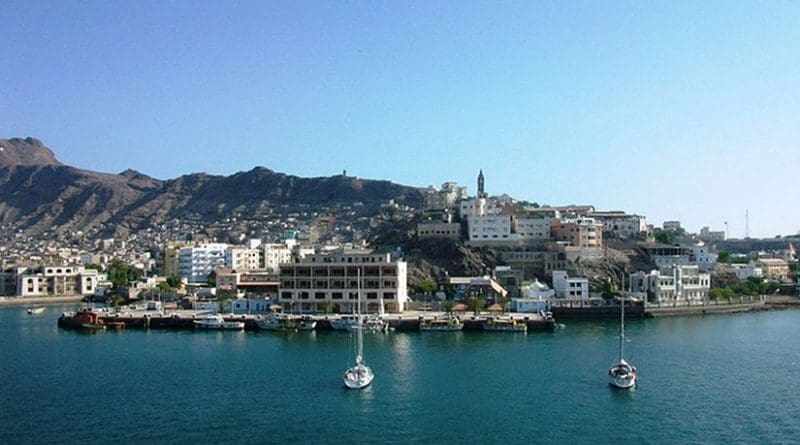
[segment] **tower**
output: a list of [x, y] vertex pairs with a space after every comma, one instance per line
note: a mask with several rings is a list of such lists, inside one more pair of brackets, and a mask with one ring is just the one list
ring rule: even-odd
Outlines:
[[478, 198], [486, 197], [486, 196], [484, 188], [484, 176], [481, 168], [477, 179], [478, 191]]

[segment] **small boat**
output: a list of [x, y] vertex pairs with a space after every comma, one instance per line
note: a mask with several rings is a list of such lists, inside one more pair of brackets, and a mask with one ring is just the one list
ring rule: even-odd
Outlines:
[[242, 321], [227, 322], [221, 315], [207, 315], [202, 318], [194, 321], [194, 326], [198, 329], [221, 330], [243, 330], [246, 324]]
[[484, 322], [483, 327], [484, 331], [499, 332], [519, 332], [523, 333], [527, 332], [527, 325], [524, 321], [520, 321], [512, 319], [494, 318], [489, 318]]
[[443, 318], [425, 319], [420, 322], [420, 331], [425, 332], [443, 332], [462, 331], [464, 324], [456, 317], [447, 317]]
[[35, 315], [40, 314], [44, 312], [46, 308], [43, 306], [40, 306], [36, 307], [32, 307], [27, 309], [27, 314], [30, 315]]
[[297, 329], [301, 331], [306, 331], [315, 329], [317, 322], [312, 317], [308, 316], [302, 316], [292, 319]]
[[608, 372], [610, 380], [609, 384], [613, 387], [623, 389], [633, 388], [636, 384], [637, 378], [637, 369], [623, 358], [624, 346], [625, 339], [624, 332], [624, 305], [625, 301], [623, 296], [621, 303], [620, 330], [619, 359], [610, 367]]
[[335, 330], [348, 330], [348, 326], [358, 323], [358, 318], [354, 315], [343, 315], [336, 319], [331, 319], [330, 321], [331, 327]]
[[356, 330], [360, 330], [369, 333], [384, 332], [388, 331], [389, 326], [388, 323], [379, 317], [374, 317], [366, 318], [362, 316], [362, 320], [359, 322], [351, 323], [346, 325], [346, 330], [352, 332]]
[[264, 317], [259, 316], [256, 320], [259, 329], [265, 330], [284, 331], [284, 332], [291, 331], [296, 331], [297, 329], [289, 316], [281, 313], [271, 313]]
[[[361, 389], [366, 387], [372, 383], [374, 375], [371, 369], [364, 363], [363, 356], [363, 337], [364, 329], [356, 329], [357, 347], [356, 352], [355, 365], [348, 369], [344, 374], [343, 379], [345, 387], [349, 389]], [[356, 321], [356, 325], [363, 325], [363, 321], [360, 312], [361, 297], [360, 286], [360, 273], [358, 279], [358, 296]]]
[[81, 323], [81, 327], [84, 329], [91, 330], [104, 330], [108, 327], [105, 324], [101, 323], [90, 323], [86, 322], [88, 323]]

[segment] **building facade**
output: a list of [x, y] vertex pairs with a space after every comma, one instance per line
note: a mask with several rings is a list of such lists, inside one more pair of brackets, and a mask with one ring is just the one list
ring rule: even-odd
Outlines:
[[222, 243], [209, 243], [198, 246], [181, 248], [179, 252], [179, 273], [181, 277], [186, 278], [189, 283], [202, 283], [207, 281], [209, 275], [213, 270], [225, 268], [225, 252], [229, 245]]
[[279, 276], [279, 302], [287, 309], [305, 312], [326, 312], [351, 313], [355, 312], [359, 287], [361, 291], [362, 311], [373, 313], [391, 312], [396, 313], [404, 311], [407, 303], [407, 263], [403, 261], [394, 261], [389, 254], [341, 252], [324, 255], [312, 255], [292, 263], [281, 264]]
[[560, 270], [552, 271], [553, 289], [557, 298], [578, 299], [586, 299], [590, 298], [589, 282], [587, 278], [570, 278], [566, 271]]
[[105, 280], [105, 275], [93, 269], [85, 269], [79, 266], [46, 266], [37, 272], [31, 271], [25, 271], [17, 276], [16, 295], [21, 297], [42, 296], [59, 296], [92, 295], [97, 289], [99, 282]]
[[555, 220], [551, 222], [551, 236], [554, 241], [563, 242], [568, 242], [570, 246], [590, 248], [603, 248], [602, 225], [591, 218], [579, 218], [577, 219], [569, 219]]
[[630, 276], [630, 290], [635, 293], [644, 294], [649, 302], [662, 304], [699, 303], [707, 300], [710, 287], [710, 275], [699, 270], [698, 266], [686, 266], [677, 265], [665, 267], [647, 273], [640, 271]]

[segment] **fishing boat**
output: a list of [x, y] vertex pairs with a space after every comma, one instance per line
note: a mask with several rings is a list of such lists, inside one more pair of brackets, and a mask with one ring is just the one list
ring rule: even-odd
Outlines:
[[306, 331], [315, 329], [317, 322], [310, 316], [301, 316], [293, 319], [296, 328], [301, 331]]
[[27, 309], [27, 314], [30, 315], [35, 315], [43, 313], [45, 311], [45, 307], [44, 306], [41, 306], [37, 307], [32, 307]]
[[420, 323], [420, 331], [425, 332], [443, 332], [462, 331], [464, 324], [456, 317], [446, 317], [444, 318], [423, 319]]
[[272, 313], [264, 317], [258, 317], [256, 320], [258, 327], [263, 330], [284, 331], [282, 332], [297, 331], [296, 327], [291, 319], [291, 317], [285, 314], [277, 313]]
[[222, 315], [215, 314], [213, 315], [207, 315], [194, 321], [194, 326], [198, 329], [221, 330], [243, 330], [246, 324], [242, 321], [237, 321], [229, 322], [225, 321]]
[[[344, 373], [343, 379], [345, 387], [349, 389], [361, 389], [366, 387], [371, 384], [374, 378], [373, 372], [365, 363], [363, 359], [363, 337], [364, 329], [356, 329], [355, 334], [357, 341], [355, 364]], [[358, 326], [363, 322], [360, 312], [361, 299], [360, 284], [360, 273], [358, 279], [358, 287], [357, 312], [356, 317]]]
[[637, 371], [635, 367], [624, 359], [624, 345], [625, 341], [624, 328], [624, 310], [625, 302], [624, 297], [621, 299], [619, 347], [619, 356], [617, 361], [610, 367], [608, 372], [611, 386], [616, 388], [625, 389], [633, 388], [636, 384], [637, 378]]
[[527, 332], [527, 324], [523, 321], [511, 319], [489, 317], [483, 324], [483, 328], [485, 331], [496, 332], [519, 332], [523, 333]]

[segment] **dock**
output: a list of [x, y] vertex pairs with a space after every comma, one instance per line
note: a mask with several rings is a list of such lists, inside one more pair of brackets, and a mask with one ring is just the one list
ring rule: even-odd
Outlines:
[[[154, 311], [136, 310], [113, 312], [105, 308], [93, 309], [97, 316], [98, 323], [106, 325], [112, 324], [119, 329], [153, 329], [176, 330], [195, 330], [194, 321], [204, 316], [208, 312], [187, 310]], [[484, 323], [489, 317], [511, 319], [526, 322], [529, 331], [553, 331], [556, 327], [555, 320], [536, 313], [482, 313], [477, 315], [472, 314], [459, 316], [464, 325], [464, 331], [481, 331]], [[383, 317], [394, 330], [400, 332], [418, 332], [422, 321], [446, 317], [444, 312], [411, 312], [400, 314], [388, 314]], [[244, 321], [246, 331], [258, 331], [259, 327], [256, 322], [258, 315], [250, 314], [223, 314], [225, 321]], [[65, 329], [83, 329], [82, 322], [76, 317], [76, 313], [67, 313], [61, 315], [58, 320], [58, 327]], [[336, 314], [310, 315], [316, 322], [316, 330], [327, 331], [333, 330], [330, 322], [339, 318]]]

